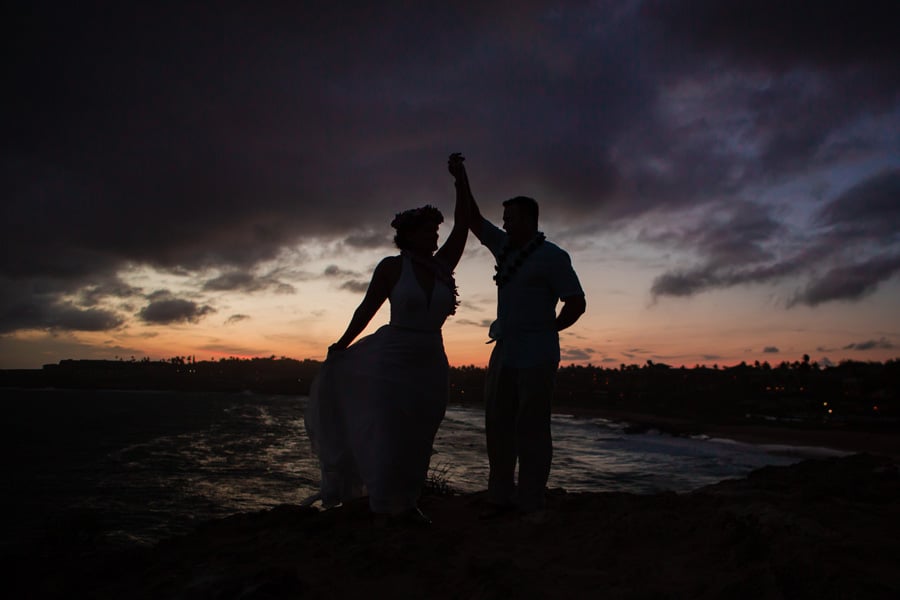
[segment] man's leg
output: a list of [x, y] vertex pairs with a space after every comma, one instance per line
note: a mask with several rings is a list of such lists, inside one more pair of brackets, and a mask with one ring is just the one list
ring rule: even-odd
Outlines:
[[487, 447], [490, 469], [488, 488], [488, 501], [495, 504], [504, 505], [511, 503], [515, 490], [516, 445], [515, 430], [517, 407], [516, 387], [513, 375], [515, 371], [501, 367], [500, 353], [496, 347], [492, 353], [487, 373], [485, 389], [485, 423]]
[[518, 390], [518, 410], [515, 435], [517, 441], [519, 466], [518, 489], [516, 495], [516, 501], [520, 509], [527, 511], [538, 510], [544, 506], [544, 494], [550, 471], [552, 458], [552, 440], [550, 426], [551, 400], [557, 368], [555, 364], [551, 366], [545, 366], [518, 370], [517, 384]]

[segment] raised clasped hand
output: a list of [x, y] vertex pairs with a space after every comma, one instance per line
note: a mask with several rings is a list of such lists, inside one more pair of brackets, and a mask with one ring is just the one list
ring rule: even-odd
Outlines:
[[450, 155], [448, 159], [448, 170], [454, 177], [458, 178], [462, 176], [465, 172], [464, 162], [465, 158], [462, 154], [457, 152]]

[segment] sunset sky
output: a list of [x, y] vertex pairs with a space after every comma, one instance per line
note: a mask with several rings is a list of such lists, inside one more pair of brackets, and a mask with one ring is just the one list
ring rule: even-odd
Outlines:
[[[389, 221], [400, 210], [433, 203], [452, 221], [453, 184], [445, 166], [448, 153], [462, 152], [484, 215], [499, 223], [504, 198], [530, 194], [542, 205], [541, 230], [569, 252], [587, 295], [587, 314], [562, 336], [563, 364], [642, 364], [649, 360], [679, 366], [794, 361], [806, 354], [820, 363], [900, 358], [900, 44], [892, 1], [805, 2], [782, 0], [620, 1], [585, 2], [240, 2], [194, 3], [68, 2], [15, 2], [5, 22], [8, 51], [3, 144], [2, 261], [0, 265], [0, 368], [35, 368], [67, 358], [281, 356], [319, 359], [343, 331], [379, 258], [395, 253]], [[450, 364], [485, 364], [491, 347], [484, 344], [496, 306], [491, 255], [472, 236], [457, 272], [462, 306], [443, 329]], [[367, 331], [387, 322], [386, 305]]]

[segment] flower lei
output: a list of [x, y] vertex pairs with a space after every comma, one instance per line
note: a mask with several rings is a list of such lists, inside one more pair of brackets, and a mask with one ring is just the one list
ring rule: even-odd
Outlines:
[[436, 278], [446, 285], [451, 291], [453, 295], [453, 304], [449, 315], [455, 314], [460, 302], [458, 298], [459, 295], [453, 272], [443, 263], [433, 258], [427, 259], [416, 255], [406, 250], [402, 250], [401, 255], [407, 257], [412, 261], [417, 263], [432, 271]]
[[514, 251], [507, 242], [497, 259], [497, 264], [495, 267], [496, 274], [492, 277], [499, 289], [506, 285], [528, 257], [545, 241], [546, 237], [540, 230], [536, 235], [525, 247], [520, 250], [511, 265], [506, 264], [508, 256]]
[[440, 210], [430, 204], [425, 206], [396, 213], [395, 217], [391, 223], [392, 228], [399, 229], [406, 227], [411, 227], [425, 221], [432, 221], [438, 224], [443, 222], [444, 218]]

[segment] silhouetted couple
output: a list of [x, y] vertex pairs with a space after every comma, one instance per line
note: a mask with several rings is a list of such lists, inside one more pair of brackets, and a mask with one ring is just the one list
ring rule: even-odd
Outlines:
[[[367, 291], [342, 337], [332, 347], [312, 390], [305, 424], [321, 466], [321, 499], [325, 508], [368, 494], [371, 512], [414, 523], [429, 523], [416, 504], [428, 472], [434, 437], [447, 409], [449, 368], [440, 329], [458, 305], [453, 271], [461, 258], [469, 229], [491, 251], [497, 262], [494, 278], [498, 288], [497, 316], [488, 333], [495, 345], [491, 355], [485, 388], [486, 434], [490, 470], [486, 518], [518, 510], [528, 514], [542, 509], [552, 456], [550, 425], [551, 398], [560, 356], [558, 332], [575, 323], [585, 309], [584, 294], [567, 254], [538, 231], [538, 202], [522, 195], [503, 202], [503, 230], [482, 217], [472, 194], [461, 154], [452, 154], [447, 167], [455, 179], [456, 201], [453, 230], [438, 250], [438, 228], [444, 218], [438, 209], [428, 205], [397, 214], [392, 223], [400, 255], [384, 258], [376, 268]], [[390, 323], [352, 344], [387, 298], [391, 304]], [[558, 315], [555, 309], [560, 299], [564, 303]]]

